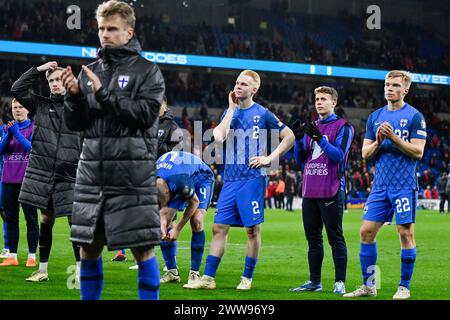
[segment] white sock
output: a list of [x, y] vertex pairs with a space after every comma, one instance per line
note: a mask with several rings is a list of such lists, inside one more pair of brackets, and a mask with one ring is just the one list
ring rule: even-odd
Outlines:
[[39, 265], [39, 271], [41, 271], [47, 273], [48, 262], [40, 262]]
[[34, 259], [35, 261], [36, 257], [36, 253], [29, 253], [28, 255], [28, 259]]
[[16, 259], [17, 257], [17, 253], [10, 253], [10, 257]]

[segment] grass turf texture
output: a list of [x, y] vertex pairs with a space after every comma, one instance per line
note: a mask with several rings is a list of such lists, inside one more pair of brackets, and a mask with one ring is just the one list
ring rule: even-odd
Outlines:
[[[262, 247], [253, 282], [253, 290], [243, 292], [235, 289], [243, 272], [246, 243], [246, 235], [242, 228], [231, 228], [227, 248], [216, 277], [217, 290], [184, 290], [182, 286], [186, 281], [190, 266], [190, 240], [191, 234], [189, 225], [183, 230], [180, 239], [177, 260], [182, 279], [180, 283], [163, 284], [160, 288], [160, 299], [181, 299], [202, 300], [209, 299], [230, 300], [234, 299], [255, 300], [261, 299], [280, 300], [313, 299], [317, 300], [344, 299], [332, 293], [334, 278], [334, 270], [330, 248], [324, 230], [325, 254], [322, 272], [323, 293], [289, 293], [289, 288], [294, 287], [308, 280], [307, 245], [299, 209], [292, 213], [275, 209], [265, 210], [265, 222], [262, 226]], [[71, 245], [68, 239], [69, 227], [65, 218], [58, 218], [54, 228], [53, 246], [49, 263], [49, 282], [31, 283], [24, 281], [36, 268], [25, 268], [27, 248], [23, 215], [21, 215], [21, 235], [18, 254], [20, 267], [0, 267], [0, 300], [11, 299], [47, 299], [54, 300], [79, 299], [79, 290], [67, 288], [68, 278], [74, 273], [67, 273], [68, 267], [75, 264]], [[450, 242], [450, 216], [431, 211], [418, 211], [415, 231], [418, 254], [411, 287], [412, 299], [449, 299], [450, 267], [450, 257], [447, 246]], [[383, 227], [378, 237], [378, 265], [381, 270], [381, 286], [376, 299], [391, 299], [396, 290], [400, 275], [400, 247], [395, 224]], [[101, 299], [137, 299], [137, 270], [128, 270], [133, 263], [131, 252], [127, 250], [128, 262], [110, 262], [115, 253], [104, 250], [103, 254], [104, 262], [104, 286]], [[347, 291], [352, 290], [362, 282], [359, 261], [359, 232], [362, 210], [351, 210], [344, 217], [344, 230], [348, 248]], [[201, 269], [202, 273], [209, 247], [214, 209], [210, 209], [206, 217], [206, 246]], [[162, 274], [163, 261], [160, 249], [156, 250]]]

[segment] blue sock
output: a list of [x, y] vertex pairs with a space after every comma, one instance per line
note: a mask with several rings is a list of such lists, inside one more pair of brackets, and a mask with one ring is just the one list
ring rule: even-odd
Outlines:
[[257, 260], [259, 259], [246, 256], [245, 259], [245, 266], [243, 274], [244, 277], [251, 279], [253, 278], [254, 270], [256, 266], [257, 262]]
[[8, 232], [7, 224], [5, 221], [3, 224], [4, 240], [4, 248], [9, 250]]
[[217, 270], [221, 260], [221, 258], [215, 256], [209, 255], [208, 255], [206, 259], [206, 265], [204, 271], [204, 275], [206, 275], [214, 278], [216, 274]]
[[125, 255], [125, 249], [121, 249], [123, 250], [120, 250], [123, 255]]
[[191, 270], [195, 271], [199, 271], [201, 263], [204, 250], [205, 242], [205, 234], [204, 230], [199, 232], [194, 232], [192, 233], [191, 244]]
[[162, 253], [167, 269], [176, 269], [177, 267], [175, 256], [176, 256], [176, 242], [162, 241], [160, 246], [161, 248]]
[[416, 257], [416, 248], [412, 248], [410, 249], [402, 249], [401, 252], [401, 280], [400, 285], [409, 289], [410, 283], [411, 278], [413, 273]]
[[373, 244], [367, 244], [361, 243], [360, 252], [360, 259], [361, 269], [363, 277], [363, 281], [364, 285], [375, 286], [375, 267], [377, 259], [377, 245], [375, 241]]
[[142, 262], [138, 262], [138, 292], [140, 300], [159, 300], [160, 273], [156, 256], [155, 256], [150, 259]]
[[80, 276], [80, 290], [81, 300], [99, 300], [102, 291], [103, 285], [103, 269], [102, 256], [97, 261], [93, 260], [89, 260], [81, 259]]

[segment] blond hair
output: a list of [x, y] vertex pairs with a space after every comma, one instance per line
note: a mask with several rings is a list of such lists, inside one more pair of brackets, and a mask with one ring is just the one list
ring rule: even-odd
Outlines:
[[65, 69], [61, 67], [58, 67], [52, 70], [50, 69], [46, 71], [45, 75], [46, 79], [48, 79], [50, 75], [54, 73], [56, 71], [61, 71], [61, 72]]
[[256, 87], [258, 90], [261, 84], [261, 80], [260, 77], [258, 73], [252, 70], [243, 70], [240, 75], [248, 76], [251, 77], [256, 84]]
[[331, 95], [332, 99], [333, 100], [337, 102], [338, 98], [338, 92], [334, 88], [326, 86], [319, 86], [321, 87], [317, 87], [314, 91], [315, 96], [316, 95], [319, 93], [327, 94]]
[[124, 21], [125, 21], [127, 25], [134, 29], [136, 20], [135, 14], [133, 8], [128, 4], [124, 2], [115, 0], [110, 0], [99, 5], [96, 11], [96, 16], [97, 22], [101, 18], [109, 17], [118, 13]]
[[412, 77], [410, 72], [402, 70], [393, 70], [389, 72], [388, 72], [385, 78], [386, 79], [392, 78], [401, 77], [403, 82], [408, 90], [412, 82]]

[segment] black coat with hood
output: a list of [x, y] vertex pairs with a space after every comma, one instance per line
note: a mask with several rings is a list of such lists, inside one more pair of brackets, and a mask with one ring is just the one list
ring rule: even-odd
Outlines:
[[73, 197], [77, 165], [81, 149], [80, 133], [69, 129], [64, 120], [64, 96], [60, 95], [40, 96], [29, 91], [42, 74], [34, 67], [23, 74], [13, 85], [11, 89], [12, 94], [34, 117], [35, 125], [32, 140], [32, 147], [28, 164], [19, 197], [19, 201], [43, 209], [52, 209], [57, 217], [71, 215], [72, 211]]
[[94, 93], [91, 86], [91, 82], [82, 70], [78, 77], [80, 95], [65, 94], [65, 118], [69, 128], [80, 131], [84, 140], [77, 171], [71, 233], [71, 240], [83, 243], [92, 243], [97, 227], [104, 228], [107, 245], [109, 250], [131, 247], [152, 246], [160, 243], [161, 236], [156, 184], [156, 162], [157, 150], [158, 116], [165, 89], [164, 79], [157, 65], [140, 56], [141, 48], [137, 39], [133, 38], [126, 45], [116, 48], [102, 48], [99, 52], [99, 59], [87, 66], [101, 79], [102, 87]]

